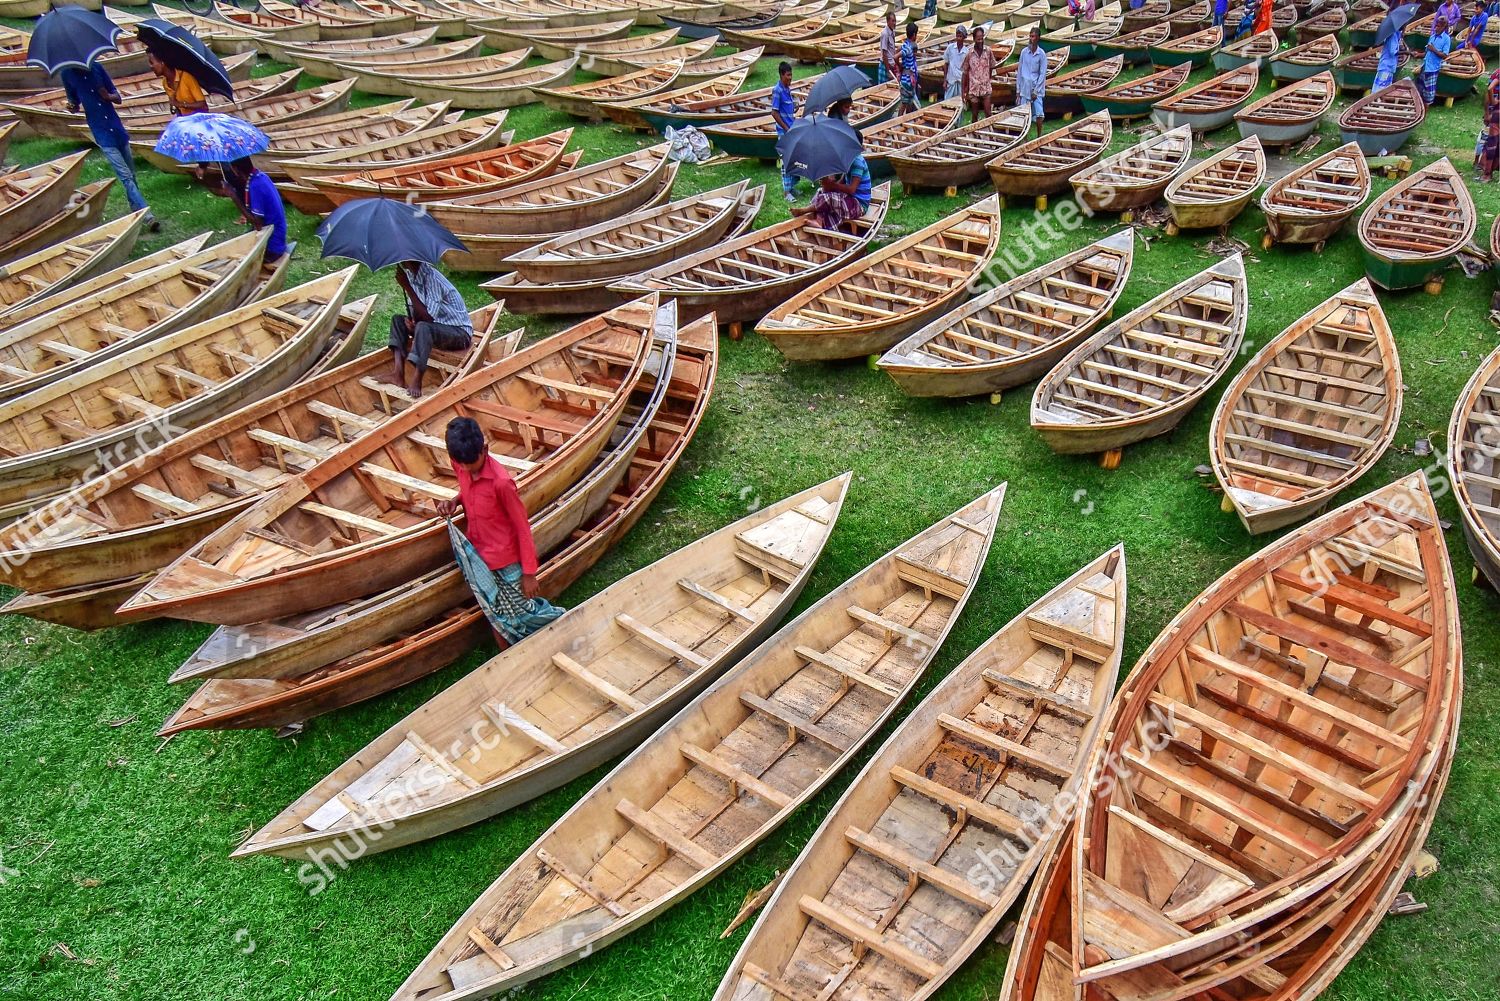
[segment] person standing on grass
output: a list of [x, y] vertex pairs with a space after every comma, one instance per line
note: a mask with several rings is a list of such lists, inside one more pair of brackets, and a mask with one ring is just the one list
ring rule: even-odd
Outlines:
[[937, 0], [925, 0], [922, 17], [925, 19], [935, 17], [937, 9]]
[[[393, 354], [393, 383], [404, 386], [412, 398], [421, 396], [423, 378], [432, 350], [461, 351], [469, 348], [473, 337], [473, 327], [462, 295], [438, 269], [426, 262], [404, 261], [397, 264], [396, 279], [406, 297], [407, 313], [393, 316], [388, 344]], [[407, 361], [411, 364], [414, 374], [408, 379], [405, 373]]]
[[1444, 20], [1449, 27], [1455, 27], [1459, 24], [1462, 17], [1462, 9], [1457, 0], [1444, 0], [1438, 5], [1435, 13], [1437, 18]]
[[[778, 140], [790, 129], [796, 114], [796, 102], [791, 90], [792, 80], [792, 65], [788, 62], [784, 61], [778, 64], [778, 81], [773, 89], [771, 99], [772, 116]], [[783, 158], [782, 169], [782, 182], [784, 197], [787, 202], [793, 202], [798, 179], [786, 171], [786, 165]]]
[[962, 91], [965, 103], [969, 109], [972, 122], [990, 116], [993, 90], [994, 55], [986, 44], [984, 27], [976, 27], [973, 34], [973, 45], [963, 64]]
[[152, 233], [161, 229], [138, 187], [128, 135], [114, 106], [121, 103], [121, 98], [108, 72], [98, 62], [92, 62], [86, 70], [71, 66], [63, 69], [60, 74], [70, 114], [83, 113], [94, 141], [119, 181], [132, 211], [146, 210], [145, 224]]
[[945, 69], [943, 99], [947, 100], [962, 96], [963, 65], [968, 53], [967, 28], [961, 24], [955, 27], [954, 38], [944, 49], [943, 57]]
[[917, 111], [920, 107], [919, 84], [917, 57], [917, 43], [918, 27], [916, 22], [908, 22], [905, 31], [905, 39], [900, 50], [899, 83], [900, 105], [900, 114]]
[[1228, 8], [1228, 0], [1215, 0], [1213, 8], [1212, 19], [1212, 26], [1217, 27], [1223, 27], [1226, 19]]
[[1427, 42], [1422, 66], [1417, 81], [1425, 105], [1430, 106], [1435, 103], [1438, 77], [1445, 62], [1452, 49], [1452, 41], [1448, 31], [1448, 21], [1440, 16], [1435, 19], [1433, 31]]
[[271, 178], [255, 166], [251, 158], [244, 157], [229, 164], [225, 175], [226, 187], [248, 223], [255, 229], [270, 227], [271, 233], [264, 257], [267, 262], [275, 262], [287, 252], [287, 226], [284, 206], [279, 192]]
[[1493, 182], [1495, 173], [1500, 166], [1500, 68], [1490, 73], [1485, 94], [1485, 103], [1479, 142], [1476, 149], [1475, 168], [1480, 178], [1487, 183]]
[[1388, 87], [1394, 82], [1395, 74], [1398, 68], [1401, 54], [1404, 48], [1404, 38], [1398, 30], [1390, 34], [1382, 46], [1376, 74], [1372, 84], [1372, 93]]
[[538, 558], [528, 515], [512, 475], [488, 452], [482, 428], [470, 417], [451, 419], [444, 432], [451, 467], [458, 482], [458, 498], [436, 502], [439, 514], [448, 519], [462, 508], [466, 516], [464, 534], [493, 576], [494, 594], [487, 587], [475, 590], [501, 650], [519, 641], [562, 615], [564, 610], [542, 598], [538, 578]]
[[1033, 26], [1030, 31], [1028, 43], [1020, 52], [1016, 82], [1017, 106], [1030, 106], [1036, 135], [1040, 138], [1044, 121], [1044, 101], [1048, 61], [1047, 53], [1039, 48], [1040, 32], [1038, 27]]
[[877, 83], [884, 83], [898, 76], [897, 57], [897, 48], [895, 28], [896, 24], [896, 15], [893, 8], [885, 14], [885, 25], [879, 38], [880, 62], [877, 73]]

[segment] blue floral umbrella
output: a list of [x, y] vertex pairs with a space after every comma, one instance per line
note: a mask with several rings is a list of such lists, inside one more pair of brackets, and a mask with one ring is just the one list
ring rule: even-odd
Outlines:
[[73, 6], [64, 6], [53, 9], [38, 20], [28, 45], [27, 64], [55, 74], [66, 68], [87, 69], [92, 62], [104, 53], [116, 50], [118, 37], [123, 30], [100, 13]]
[[270, 138], [256, 127], [236, 117], [216, 112], [177, 116], [168, 123], [155, 147], [155, 151], [185, 163], [229, 162], [266, 151], [270, 145]]

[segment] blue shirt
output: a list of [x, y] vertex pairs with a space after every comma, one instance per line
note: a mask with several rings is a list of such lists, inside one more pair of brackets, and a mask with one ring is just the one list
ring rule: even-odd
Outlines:
[[122, 150], [129, 150], [128, 136], [113, 105], [100, 95], [100, 90], [112, 94], [117, 92], [112, 80], [104, 68], [95, 61], [86, 71], [73, 67], [64, 68], [60, 75], [69, 102], [81, 108], [96, 143], [101, 146], [112, 146]]
[[857, 154], [845, 175], [845, 182], [857, 179], [859, 183], [855, 195], [863, 210], [868, 208], [871, 200], [872, 176], [867, 162], [862, 154]]
[[1049, 54], [1038, 45], [1034, 52], [1029, 44], [1021, 50], [1018, 62], [1016, 85], [1016, 94], [1034, 97], [1044, 93]]
[[272, 230], [265, 254], [267, 260], [273, 260], [283, 255], [287, 249], [286, 234], [286, 217], [280, 194], [270, 177], [257, 169], [252, 173], [247, 185], [246, 196], [249, 210]]
[[[790, 89], [778, 82], [773, 89], [771, 97], [771, 105], [773, 112], [779, 114], [781, 119], [789, 125], [794, 121], [796, 112], [796, 103]], [[787, 129], [782, 126], [781, 121], [773, 119], [778, 136], [783, 135]]]
[[[1430, 49], [1445, 55], [1451, 51], [1452, 43], [1451, 36], [1445, 31], [1442, 35], [1429, 37], [1427, 44]], [[1425, 51], [1423, 68], [1425, 73], [1435, 73], [1440, 72], [1443, 66], [1443, 59], [1432, 51]]]
[[900, 63], [903, 75], [908, 75], [915, 81], [917, 73], [916, 46], [912, 40], [908, 39], [902, 43], [900, 51]]

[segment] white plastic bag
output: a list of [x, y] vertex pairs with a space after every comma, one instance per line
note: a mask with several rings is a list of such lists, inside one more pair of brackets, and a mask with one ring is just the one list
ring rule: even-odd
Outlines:
[[669, 126], [665, 131], [664, 136], [670, 147], [668, 155], [671, 159], [682, 162], [703, 163], [713, 156], [710, 142], [702, 132], [692, 126], [676, 129]]

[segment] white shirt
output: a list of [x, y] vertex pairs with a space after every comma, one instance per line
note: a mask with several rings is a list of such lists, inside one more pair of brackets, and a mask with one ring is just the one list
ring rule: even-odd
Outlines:
[[945, 86], [950, 88], [962, 81], [963, 63], [970, 50], [966, 42], [961, 48], [957, 42], [950, 41], [944, 49], [945, 75]]

